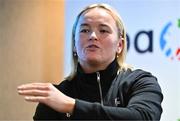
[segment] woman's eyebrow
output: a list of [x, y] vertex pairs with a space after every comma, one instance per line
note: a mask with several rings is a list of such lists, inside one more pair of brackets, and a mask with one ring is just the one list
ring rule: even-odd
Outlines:
[[89, 24], [85, 23], [83, 23], [79, 26], [84, 27], [89, 27]]
[[[111, 29], [111, 27], [109, 25], [105, 24], [100, 24], [97, 26], [102, 27], [103, 27]], [[90, 25], [86, 23], [82, 23], [81, 25], [80, 23], [80, 27], [90, 27]]]
[[105, 24], [101, 24], [98, 26], [103, 27], [111, 28], [108, 26], [110, 25]]

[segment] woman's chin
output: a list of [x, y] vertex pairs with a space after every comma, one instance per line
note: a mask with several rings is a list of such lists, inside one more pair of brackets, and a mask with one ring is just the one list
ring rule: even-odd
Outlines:
[[102, 59], [95, 57], [90, 57], [92, 58], [87, 58], [86, 61], [90, 64], [97, 64], [101, 62], [102, 60]]

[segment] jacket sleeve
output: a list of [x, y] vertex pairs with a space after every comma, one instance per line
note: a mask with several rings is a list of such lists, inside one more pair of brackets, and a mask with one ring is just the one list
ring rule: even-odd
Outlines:
[[122, 107], [103, 106], [99, 103], [92, 103], [76, 99], [75, 108], [72, 116], [73, 116], [74, 119], [99, 119], [110, 120], [108, 119], [115, 120], [160, 120], [160, 117], [162, 112], [161, 103], [163, 99], [163, 95], [162, 95], [160, 87], [155, 77], [151, 76], [150, 77], [146, 76], [142, 76], [144, 77], [136, 78], [135, 81], [129, 82], [127, 84], [127, 81], [123, 84], [127, 91], [124, 96], [127, 97], [127, 102], [126, 106]]
[[63, 117], [63, 114], [60, 113], [45, 105], [41, 103], [39, 103], [36, 108], [35, 115], [34, 113], [33, 119], [34, 121], [41, 120], [57, 120], [61, 118], [59, 117]]

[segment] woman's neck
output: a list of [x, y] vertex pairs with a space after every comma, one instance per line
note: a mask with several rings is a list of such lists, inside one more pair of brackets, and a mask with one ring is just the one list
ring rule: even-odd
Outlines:
[[111, 62], [106, 62], [102, 63], [104, 62], [95, 63], [91, 63], [79, 62], [81, 66], [81, 67], [85, 73], [91, 73], [96, 72], [101, 70], [105, 70], [107, 67]]

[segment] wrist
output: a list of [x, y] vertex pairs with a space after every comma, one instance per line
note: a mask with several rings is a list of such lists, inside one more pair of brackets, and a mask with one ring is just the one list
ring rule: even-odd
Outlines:
[[68, 102], [67, 100], [67, 104], [66, 108], [67, 106], [67, 111], [66, 112], [70, 114], [72, 114], [74, 110], [75, 104], [75, 99], [71, 98], [69, 98]]

